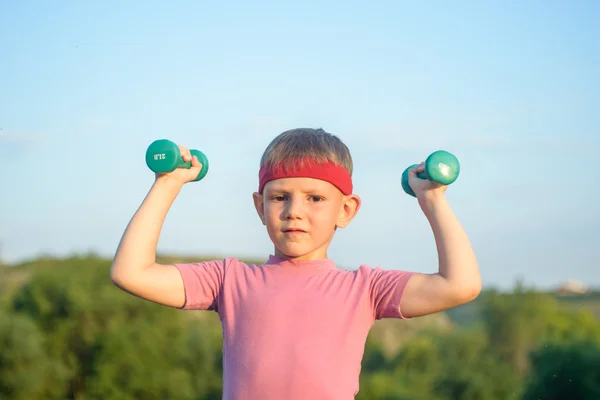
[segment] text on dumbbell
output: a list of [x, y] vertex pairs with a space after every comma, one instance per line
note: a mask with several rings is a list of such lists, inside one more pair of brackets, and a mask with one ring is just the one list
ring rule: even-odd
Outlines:
[[443, 175], [447, 175], [449, 173], [450, 169], [451, 168], [447, 165], [441, 162], [439, 164], [438, 162], [438, 167], [441, 172]]
[[154, 154], [154, 160], [161, 160], [166, 158], [166, 156], [163, 152], [162, 154]]

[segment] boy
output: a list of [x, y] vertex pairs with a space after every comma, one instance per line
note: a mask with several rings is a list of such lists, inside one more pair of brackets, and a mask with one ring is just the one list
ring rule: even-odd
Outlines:
[[155, 262], [156, 247], [164, 218], [183, 185], [195, 178], [202, 167], [186, 148], [180, 147], [183, 161], [192, 161], [192, 167], [157, 176], [149, 192], [128, 226], [119, 245], [111, 269], [111, 279], [118, 287], [141, 298], [171, 307], [190, 310], [212, 310], [219, 314], [223, 330], [223, 399], [297, 400], [352, 399], [357, 394], [362, 355], [368, 332], [376, 319], [387, 318], [407, 319], [434, 313], [469, 302], [478, 295], [481, 285], [477, 262], [469, 241], [444, 196], [446, 187], [417, 178], [416, 173], [423, 170], [423, 164], [411, 170], [409, 182], [433, 231], [439, 257], [439, 273], [427, 274], [360, 266], [356, 271], [339, 270], [327, 255], [327, 250], [337, 228], [345, 228], [359, 211], [361, 200], [352, 190], [352, 159], [346, 146], [335, 136], [320, 129], [295, 129], [282, 133], [269, 144], [261, 159], [258, 190], [253, 196], [256, 211], [274, 245], [274, 252], [263, 265], [247, 265], [234, 258], [189, 264], [160, 265]]

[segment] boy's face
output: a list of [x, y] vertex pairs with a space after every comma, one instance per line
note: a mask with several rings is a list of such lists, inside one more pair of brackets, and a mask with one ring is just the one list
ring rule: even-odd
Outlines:
[[357, 213], [360, 206], [360, 198], [355, 195], [345, 195], [329, 182], [311, 178], [294, 178], [277, 179], [269, 182], [265, 185], [262, 195], [254, 192], [254, 201], [256, 209], [263, 223], [267, 228], [268, 234], [275, 246], [275, 256], [299, 259], [319, 259], [327, 257], [327, 249], [333, 237], [336, 227], [344, 228]]

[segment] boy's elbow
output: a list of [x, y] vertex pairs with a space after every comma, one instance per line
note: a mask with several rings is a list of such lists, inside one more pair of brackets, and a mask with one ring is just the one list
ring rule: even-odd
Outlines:
[[476, 285], [475, 285], [471, 288], [469, 290], [467, 294], [467, 301], [469, 302], [474, 300], [480, 295], [482, 288], [481, 283], [480, 283]]
[[119, 262], [113, 262], [112, 267], [111, 265], [109, 276], [112, 283], [120, 289], [126, 292], [130, 293], [135, 290], [139, 289], [140, 285], [143, 285], [146, 280], [144, 277], [146, 270], [150, 267], [141, 267], [135, 264]]
[[470, 302], [474, 300], [478, 297], [481, 292], [482, 288], [481, 281], [478, 279], [470, 279], [468, 280], [461, 280], [457, 281], [449, 282], [449, 300], [453, 305], [453, 307], [462, 305]]
[[109, 275], [111, 282], [119, 288], [123, 289], [126, 285], [127, 280], [125, 275], [121, 270], [118, 265], [113, 264], [111, 267]]
[[465, 304], [470, 302], [474, 300], [478, 297], [481, 292], [482, 288], [481, 281], [477, 282], [474, 282], [467, 285], [462, 286], [458, 294], [458, 300], [459, 304]]
[[110, 272], [110, 281], [116, 286], [120, 288], [122, 288], [123, 283], [121, 277], [112, 270]]

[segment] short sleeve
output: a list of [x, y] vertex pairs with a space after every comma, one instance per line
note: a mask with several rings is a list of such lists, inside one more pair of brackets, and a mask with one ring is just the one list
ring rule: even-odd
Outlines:
[[390, 318], [409, 319], [403, 316], [401, 309], [401, 302], [405, 287], [410, 278], [416, 273], [399, 270], [385, 270], [381, 268], [372, 268], [370, 271], [370, 294], [376, 319]]
[[226, 264], [225, 260], [215, 260], [196, 263], [180, 263], [174, 264], [181, 274], [184, 286], [185, 294], [185, 302], [181, 309], [188, 310], [207, 310], [218, 311], [219, 296], [223, 285]]

